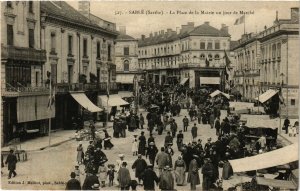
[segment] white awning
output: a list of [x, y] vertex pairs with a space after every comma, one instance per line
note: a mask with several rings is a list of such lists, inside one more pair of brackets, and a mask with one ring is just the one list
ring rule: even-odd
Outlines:
[[257, 184], [260, 185], [270, 186], [272, 187], [284, 189], [297, 189], [297, 186], [291, 181], [282, 180], [272, 179], [268, 179], [261, 177], [256, 177]]
[[200, 84], [220, 84], [220, 77], [200, 77]]
[[247, 118], [246, 126], [250, 128], [268, 128], [275, 129], [279, 127], [279, 120], [277, 119], [265, 119], [253, 118], [249, 118], [248, 120]]
[[109, 95], [109, 99], [106, 95], [100, 96], [98, 96], [98, 104], [102, 106], [103, 107], [107, 107], [107, 103], [109, 107], [116, 106], [128, 105], [129, 103], [122, 99], [119, 95], [115, 94], [116, 95]]
[[180, 83], [180, 85], [184, 85], [188, 80], [190, 78], [183, 78]]
[[254, 108], [254, 103], [244, 102], [229, 102], [229, 107], [231, 108], [235, 108], [235, 110], [249, 109]]
[[270, 89], [268, 90], [262, 94], [258, 97], [256, 98], [255, 99], [262, 103], [266, 102], [268, 100], [272, 97], [277, 93], [278, 93], [278, 90], [277, 90]]
[[116, 77], [116, 82], [123, 84], [133, 84], [134, 74], [117, 74]]
[[233, 169], [233, 172], [243, 172], [255, 170], [263, 169], [276, 166], [285, 164], [299, 160], [298, 151], [298, 143], [296, 143], [279, 149], [254, 156], [235, 160], [229, 160], [230, 163]]
[[71, 93], [71, 95], [82, 107], [91, 112], [99, 112], [103, 111], [103, 110], [92, 103], [84, 93]]
[[221, 94], [227, 98], [228, 99], [230, 99], [230, 95], [225, 93], [218, 90], [215, 91], [209, 95], [212, 97], [214, 97], [220, 94]]

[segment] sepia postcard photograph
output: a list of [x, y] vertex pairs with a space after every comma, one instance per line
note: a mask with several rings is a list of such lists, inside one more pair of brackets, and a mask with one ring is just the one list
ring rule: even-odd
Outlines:
[[185, 191], [189, 190], [212, 191], [298, 191], [299, 174], [298, 167], [300, 43], [299, 38], [299, 1], [124, 1], [120, 0], [68, 1], [1, 1], [1, 108], [0, 113], [1, 133], [1, 190], [108, 190]]

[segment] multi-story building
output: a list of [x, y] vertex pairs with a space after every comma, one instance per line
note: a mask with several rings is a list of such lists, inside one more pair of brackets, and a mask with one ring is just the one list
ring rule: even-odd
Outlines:
[[236, 70], [234, 76], [235, 85], [246, 99], [253, 100], [257, 98], [261, 94], [269, 89], [273, 89], [281, 94], [285, 104], [282, 105], [281, 110], [281, 115], [298, 115], [298, 109], [299, 101], [298, 97], [299, 93], [299, 41], [299, 8], [291, 8], [291, 19], [278, 19], [277, 13], [273, 26], [266, 28], [261, 32], [257, 34], [246, 34], [239, 40], [239, 44], [232, 49], [235, 53]]
[[278, 19], [277, 14], [273, 26], [267, 28], [259, 34], [261, 45], [261, 57], [260, 61], [261, 67], [261, 85], [263, 91], [267, 90], [271, 88], [282, 89], [282, 95], [285, 104], [281, 108], [281, 115], [296, 116], [298, 117], [299, 95], [299, 33], [299, 8], [291, 8], [291, 19]]
[[116, 40], [115, 51], [116, 74], [116, 81], [118, 84], [119, 90], [132, 90], [133, 88], [133, 80], [135, 75], [140, 77], [140, 70], [138, 70], [138, 40], [126, 34], [126, 27], [124, 26], [120, 26], [119, 29], [119, 34]]
[[1, 91], [1, 118], [2, 140], [1, 145], [8, 142], [17, 137], [19, 132], [35, 133], [36, 132], [43, 132], [47, 123], [48, 116], [54, 117], [54, 112], [49, 113], [47, 107], [49, 94], [47, 89], [43, 88], [43, 77], [44, 73], [43, 69], [46, 59], [46, 52], [41, 50], [40, 41], [40, 3], [36, 1], [7, 1], [1, 3]]
[[[103, 20], [94, 16], [92, 20], [78, 11], [65, 2], [61, 1], [43, 1], [41, 4], [41, 47], [47, 51], [47, 60], [43, 71], [44, 79], [47, 79], [46, 75], [48, 71], [51, 72], [51, 82], [55, 84], [56, 98], [56, 111], [55, 128], [62, 128], [71, 127], [71, 121], [72, 117], [77, 117], [78, 114], [82, 114], [84, 111], [70, 95], [69, 91], [83, 91], [93, 104], [97, 105], [98, 99], [98, 95], [106, 93], [106, 86], [109, 85], [111, 90], [117, 89], [115, 81], [116, 77], [114, 59], [115, 40], [118, 34], [113, 23], [109, 23], [111, 27], [109, 29], [102, 27], [104, 22]], [[89, 7], [84, 7], [89, 10]], [[81, 11], [83, 8], [80, 5]]]
[[260, 81], [260, 42], [258, 38], [257, 34], [251, 33], [242, 35], [242, 38], [238, 42], [236, 46], [231, 49], [235, 54], [235, 59], [234, 59], [236, 67], [234, 73], [234, 79], [235, 89], [239, 91], [244, 98], [250, 101], [254, 99], [261, 94]]
[[225, 54], [230, 48], [230, 37], [227, 26], [223, 24], [222, 25], [220, 30], [213, 27], [207, 22], [199, 26], [195, 27], [193, 22], [190, 22], [186, 25], [182, 25], [180, 31], [173, 31], [169, 28], [166, 33], [162, 31], [152, 34], [147, 38], [143, 35], [139, 42], [139, 67], [147, 72], [147, 81], [151, 83], [157, 83], [161, 84], [168, 83], [188, 83], [190, 87], [210, 86], [216, 88], [224, 89], [224, 83], [223, 76], [225, 65], [224, 59]]

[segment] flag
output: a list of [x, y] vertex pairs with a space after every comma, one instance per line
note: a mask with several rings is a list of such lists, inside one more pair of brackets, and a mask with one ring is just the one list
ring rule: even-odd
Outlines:
[[55, 89], [53, 89], [52, 94], [50, 94], [48, 102], [48, 109], [51, 109], [52, 106], [55, 102]]
[[245, 15], [241, 16], [240, 18], [236, 19], [235, 23], [234, 24], [234, 25], [238, 25], [244, 23], [245, 21]]
[[224, 51], [225, 65], [225, 78], [228, 82], [229, 79], [230, 71], [230, 68], [229, 70], [231, 62], [225, 50]]
[[210, 66], [208, 65], [210, 64], [208, 59], [206, 58], [205, 62], [206, 66]]
[[284, 104], [282, 105], [286, 106], [284, 100], [282, 93], [282, 88], [280, 88], [279, 95], [278, 93], [279, 97], [280, 104]]

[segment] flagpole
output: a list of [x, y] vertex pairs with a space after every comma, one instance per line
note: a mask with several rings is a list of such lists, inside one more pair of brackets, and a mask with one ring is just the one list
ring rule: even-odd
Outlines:
[[246, 15], [244, 13], [244, 34], [246, 34], [245, 26], [246, 20]]
[[107, 108], [106, 121], [106, 128], [108, 125], [108, 120], [109, 116], [108, 109], [109, 95], [109, 77], [107, 80]]
[[51, 104], [52, 100], [52, 78], [50, 74], [50, 84], [49, 82], [50, 86], [49, 91], [50, 96], [49, 103], [49, 130], [48, 134], [49, 138], [49, 146], [50, 148], [51, 140], [51, 117], [52, 113], [51, 110], [52, 112], [51, 106], [52, 102]]

